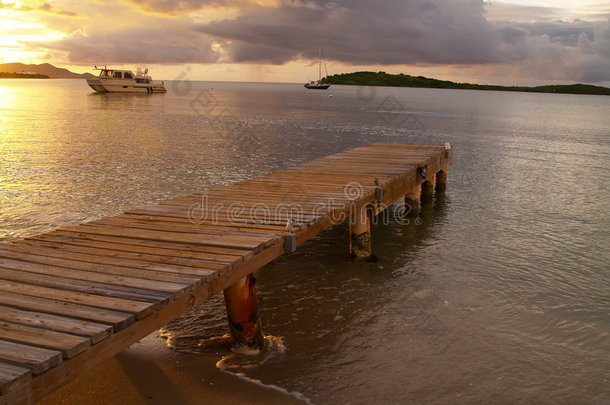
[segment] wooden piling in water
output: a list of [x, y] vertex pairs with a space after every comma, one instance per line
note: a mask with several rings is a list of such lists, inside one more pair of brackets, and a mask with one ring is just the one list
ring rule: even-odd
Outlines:
[[403, 198], [403, 212], [405, 216], [410, 217], [417, 217], [419, 213], [419, 198], [421, 191], [419, 186], [418, 186], [406, 193]]
[[264, 348], [264, 336], [262, 330], [255, 284], [256, 281], [252, 273], [241, 278], [223, 291], [224, 295], [230, 329], [233, 340], [233, 345], [236, 350], [260, 350]]
[[436, 173], [436, 179], [435, 190], [437, 193], [441, 192], [445, 192], [447, 185], [447, 168], [443, 169], [445, 170], [441, 170]]
[[433, 178], [425, 180], [421, 185], [421, 191], [420, 200], [421, 204], [425, 204], [430, 202], [433, 200], [434, 196], [434, 176], [431, 177]]
[[350, 238], [350, 254], [354, 257], [361, 259], [367, 259], [372, 256], [371, 237], [371, 231], [370, 210], [365, 206], [360, 207], [355, 207], [350, 214], [349, 226]]

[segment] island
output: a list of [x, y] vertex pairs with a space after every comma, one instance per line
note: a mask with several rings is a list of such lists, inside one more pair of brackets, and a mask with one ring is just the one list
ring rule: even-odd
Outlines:
[[4, 78], [33, 79], [48, 79], [49, 77], [48, 75], [36, 73], [34, 72], [0, 72], [0, 78]]
[[323, 78], [320, 82], [335, 85], [381, 86], [408, 87], [451, 89], [485, 90], [551, 93], [576, 94], [603, 95], [610, 95], [610, 88], [599, 86], [581, 84], [559, 85], [548, 85], [532, 87], [522, 86], [505, 86], [481, 84], [461, 83], [424, 77], [425, 76], [413, 76], [402, 74], [391, 74], [381, 71], [376, 73], [368, 71], [362, 71], [360, 72], [337, 74]]
[[48, 63], [38, 64], [25, 64], [16, 62], [18, 63], [6, 63], [0, 64], [0, 78], [40, 78], [63, 79], [81, 79], [92, 78], [96, 76], [89, 73], [80, 74], [69, 71], [68, 69], [56, 67]]

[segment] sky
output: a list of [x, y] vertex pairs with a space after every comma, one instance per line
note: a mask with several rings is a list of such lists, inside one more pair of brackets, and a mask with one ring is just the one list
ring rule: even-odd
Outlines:
[[93, 72], [93, 65], [121, 68], [149, 67], [154, 79], [289, 82], [303, 82], [317, 78], [318, 47], [323, 47], [329, 74], [367, 70], [420, 75], [449, 80], [482, 83], [531, 85], [536, 84], [577, 82], [610, 85], [610, 1], [518, 0], [489, 1], [477, 0], [111, 0], [0, 0], [0, 62], [48, 63], [77, 72]]

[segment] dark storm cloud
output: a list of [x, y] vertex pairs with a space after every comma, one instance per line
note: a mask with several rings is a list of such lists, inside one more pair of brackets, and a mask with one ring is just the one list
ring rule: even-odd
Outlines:
[[[560, 12], [557, 8], [505, 7], [501, 4], [488, 14], [485, 2], [478, 0], [278, 0], [274, 1], [180, 0], [123, 0], [124, 11], [105, 5], [105, 10], [114, 10], [122, 19], [126, 11], [133, 13], [133, 18], [114, 25], [91, 22], [88, 34], [78, 31], [63, 40], [47, 44], [35, 43], [32, 47], [67, 53], [72, 63], [159, 63], [164, 64], [225, 62], [234, 63], [285, 64], [297, 59], [316, 59], [318, 46], [323, 46], [327, 60], [350, 65], [424, 65], [485, 66], [488, 72], [498, 67], [513, 74], [529, 78], [575, 80], [610, 80], [610, 31], [608, 22], [560, 21], [553, 18]], [[235, 16], [204, 23], [194, 23], [216, 11], [218, 5]], [[515, 19], [503, 18], [501, 10], [508, 10]], [[524, 18], [535, 10], [541, 17]], [[146, 11], [137, 13], [133, 6]]]
[[[137, 64], [172, 63], [205, 63], [218, 59], [211, 47], [211, 39], [201, 36], [194, 36], [192, 31], [187, 31], [174, 27], [162, 27], [157, 26], [145, 28], [140, 27], [108, 32], [93, 37], [80, 32], [75, 33], [63, 40], [43, 47], [52, 52], [62, 51], [68, 54], [68, 58], [71, 62], [104, 63], [133, 63]], [[42, 44], [30, 43], [31, 47], [42, 46]]]
[[275, 8], [257, 8], [234, 19], [218, 21], [196, 27], [199, 32], [230, 41], [232, 45], [228, 48], [229, 58], [238, 62], [284, 63], [300, 56], [315, 57], [319, 44], [323, 46], [329, 58], [347, 63], [362, 64], [451, 63], [472, 63], [499, 62], [501, 56], [496, 53], [496, 42], [498, 37], [492, 24], [485, 20], [483, 2], [468, 0], [443, 1], [439, 0], [387, 0], [374, 2], [359, 0], [340, 0], [328, 2], [318, 0], [305, 2], [285, 2]]
[[[339, 0], [332, 2], [316, 1], [285, 1], [275, 8], [261, 7], [253, 8], [236, 18], [217, 21], [196, 27], [197, 31], [223, 40], [226, 60], [237, 62], [282, 64], [301, 57], [315, 58], [318, 46], [322, 44], [328, 59], [350, 64], [451, 64], [455, 65], [514, 64], [514, 71], [532, 77], [567, 80], [610, 80], [608, 25], [583, 21], [562, 21], [545, 18], [535, 22], [487, 21], [484, 2], [474, 0], [382, 0], [375, 2], [360, 0]], [[546, 16], [557, 13], [557, 8], [539, 11]]]
[[547, 35], [551, 41], [565, 45], [572, 46], [576, 46], [581, 33], [585, 33], [589, 39], [593, 39], [594, 24], [590, 22], [577, 20], [572, 22], [559, 21], [549, 22], [535, 22], [527, 24], [519, 24], [519, 26], [526, 30], [530, 36], [536, 36]]

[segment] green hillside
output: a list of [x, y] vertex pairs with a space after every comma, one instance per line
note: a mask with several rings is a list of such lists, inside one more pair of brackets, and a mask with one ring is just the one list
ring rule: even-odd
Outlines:
[[402, 74], [390, 74], [383, 72], [365, 72], [361, 72], [338, 74], [325, 77], [321, 82], [339, 85], [358, 85], [381, 86], [408, 87], [455, 89], [510, 91], [550, 93], [577, 94], [610, 95], [610, 88], [605, 87], [581, 84], [561, 85], [550, 85], [533, 87], [515, 86], [484, 85], [467, 83], [459, 83], [429, 78], [422, 76], [413, 76]]

